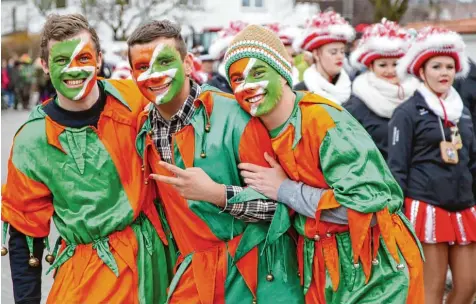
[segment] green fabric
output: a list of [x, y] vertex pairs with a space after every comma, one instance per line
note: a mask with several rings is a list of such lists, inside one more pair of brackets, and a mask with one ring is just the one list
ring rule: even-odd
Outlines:
[[315, 241], [307, 238], [304, 239], [303, 258], [303, 274], [302, 274], [304, 277], [303, 288], [304, 293], [305, 295], [308, 291], [311, 284], [313, 273], [313, 265], [315, 250]]
[[2, 245], [5, 245], [6, 243], [7, 233], [9, 224], [7, 222], [3, 222], [2, 229]]
[[87, 244], [105, 237], [115, 231], [122, 230], [132, 223], [134, 214], [122, 184], [116, 168], [108, 152], [94, 130], [88, 127], [78, 129], [66, 128], [58, 137], [60, 143], [66, 154], [55, 147], [47, 143], [44, 117], [47, 116], [39, 106], [33, 111], [31, 120], [25, 124], [22, 130], [17, 134], [13, 148], [12, 160], [15, 167], [31, 179], [45, 184], [52, 193], [55, 212], [53, 216], [53, 220], [61, 236], [69, 244]]
[[29, 251], [30, 256], [33, 255], [34, 251], [33, 244], [34, 240], [33, 237], [28, 236], [24, 236], [26, 237], [27, 246]]
[[116, 276], [117, 278], [119, 275], [119, 270], [117, 264], [109, 246], [109, 239], [110, 238], [106, 237], [101, 239], [93, 241], [93, 249], [95, 249], [97, 254], [99, 257], [104, 263], [106, 265], [111, 269]]
[[294, 57], [294, 64], [299, 73], [299, 81], [303, 81], [303, 75], [305, 71], [309, 66], [305, 60], [304, 58], [304, 54], [300, 54]]
[[385, 247], [382, 238], [380, 238], [380, 245], [377, 257], [379, 262], [378, 265], [372, 265], [370, 281], [365, 285], [365, 275], [361, 265], [357, 268], [354, 267], [352, 257], [352, 248], [349, 233], [345, 232], [336, 235], [337, 240], [340, 268], [340, 282], [336, 292], [333, 291], [332, 286], [331, 279], [327, 271], [325, 291], [326, 303], [366, 304], [381, 303], [393, 303], [398, 304], [405, 303], [408, 294], [409, 278], [408, 268], [400, 252], [399, 251], [400, 259], [405, 267], [403, 270], [398, 270], [393, 259]]
[[49, 239], [50, 238], [47, 237], [43, 238], [43, 241], [45, 245], [45, 249], [46, 248], [48, 253], [52, 252], [51, 251], [49, 240]]
[[176, 261], [176, 250], [172, 239], [166, 235], [169, 245], [165, 246], [160, 239], [154, 227], [147, 218], [142, 213], [131, 226], [136, 236], [138, 243], [138, 249], [137, 264], [139, 276], [139, 302], [144, 304], [151, 303], [164, 303], [167, 298], [167, 288], [173, 275], [173, 267]]
[[[275, 138], [276, 137], [287, 127], [291, 120], [296, 114], [299, 107], [298, 106], [299, 100], [296, 98], [293, 110], [289, 118], [282, 124], [278, 127], [274, 129], [269, 131], [271, 138]], [[300, 99], [302, 98], [302, 94], [299, 94]]]
[[328, 130], [319, 150], [321, 167], [327, 183], [333, 190], [336, 199], [341, 205], [359, 212], [366, 213], [378, 212], [388, 206], [390, 213], [394, 213], [401, 208], [403, 201], [403, 194], [401, 189], [391, 173], [384, 159], [368, 134], [358, 121], [353, 118], [347, 111], [341, 111], [331, 106], [321, 105], [326, 110], [335, 122], [335, 127]]

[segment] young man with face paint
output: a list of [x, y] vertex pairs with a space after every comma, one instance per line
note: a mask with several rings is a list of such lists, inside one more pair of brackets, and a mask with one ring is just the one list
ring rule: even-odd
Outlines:
[[[172, 266], [175, 262], [175, 252], [170, 234], [166, 235], [154, 202], [155, 190], [140, 173], [142, 163], [134, 147], [137, 117], [144, 106], [136, 97], [141, 95], [133, 81], [112, 81], [98, 80], [96, 75], [102, 60], [98, 36], [82, 15], [52, 15], [47, 20], [41, 37], [41, 58], [44, 71], [50, 74], [57, 96], [34, 109], [28, 120], [16, 134], [8, 166], [7, 182], [2, 192], [2, 213], [4, 240], [10, 223], [10, 256], [15, 302], [39, 303], [41, 298], [41, 260], [44, 242], [48, 250], [47, 260], [55, 270], [55, 279], [47, 303], [163, 303], [166, 299], [166, 289], [170, 282]], [[61, 238], [57, 241], [54, 252], [50, 251], [48, 237], [52, 217]], [[9, 251], [3, 246], [2, 255]]]
[[299, 282], [294, 243], [286, 232], [291, 224], [286, 207], [266, 198], [251, 188], [245, 188], [237, 167], [239, 162], [248, 162], [266, 166], [263, 153], [273, 153], [267, 132], [257, 118], [252, 118], [239, 107], [232, 96], [207, 85], [200, 87], [191, 80], [192, 62], [180, 33], [180, 27], [169, 21], [155, 21], [137, 28], [129, 39], [129, 56], [135, 81], [143, 95], [151, 102], [139, 119], [140, 131], [137, 139], [136, 146], [144, 161], [144, 177], [152, 177], [157, 185], [163, 207], [180, 254], [175, 275], [169, 288], [169, 303], [303, 303], [303, 295]]
[[423, 303], [422, 276], [422, 260], [418, 242], [414, 237], [409, 223], [400, 210], [403, 200], [401, 190], [391, 174], [376, 146], [360, 124], [338, 105], [320, 96], [307, 92], [296, 92], [292, 90], [291, 67], [287, 59], [284, 46], [276, 35], [260, 26], [253, 25], [244, 29], [233, 41], [225, 56], [225, 67], [237, 101], [250, 114], [261, 119], [271, 135], [273, 149], [277, 156], [279, 163], [269, 156], [265, 156], [271, 168], [245, 163], [239, 165], [245, 183], [268, 197], [283, 203], [295, 210], [294, 227], [299, 234], [297, 254], [306, 303]]

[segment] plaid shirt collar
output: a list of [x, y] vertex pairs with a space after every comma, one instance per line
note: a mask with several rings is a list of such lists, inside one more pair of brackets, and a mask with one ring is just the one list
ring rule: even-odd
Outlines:
[[195, 110], [194, 102], [198, 97], [201, 91], [200, 86], [196, 83], [190, 79], [190, 91], [189, 95], [184, 103], [177, 113], [172, 116], [169, 121], [163, 118], [157, 108], [154, 106], [150, 114], [151, 120], [153, 126], [157, 126], [161, 124], [170, 125], [174, 121], [178, 120], [182, 126], [188, 125], [193, 114]]

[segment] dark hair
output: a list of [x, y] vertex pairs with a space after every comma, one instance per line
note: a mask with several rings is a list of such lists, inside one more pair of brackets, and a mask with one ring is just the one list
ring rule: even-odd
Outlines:
[[40, 50], [40, 57], [46, 62], [48, 62], [49, 51], [48, 48], [48, 42], [51, 40], [62, 41], [72, 37], [83, 31], [88, 31], [90, 34], [96, 48], [97, 55], [99, 55], [100, 49], [100, 45], [99, 38], [94, 28], [90, 26], [86, 18], [80, 14], [70, 14], [64, 15], [52, 14], [48, 16], [41, 35]]
[[129, 62], [131, 62], [130, 57], [130, 48], [138, 44], [144, 44], [149, 43], [159, 38], [174, 38], [176, 48], [180, 55], [183, 61], [187, 54], [187, 48], [185, 43], [181, 35], [181, 28], [179, 24], [172, 22], [168, 20], [162, 20], [158, 21], [156, 20], [140, 26], [132, 33], [127, 42], [129, 49], [128, 54], [129, 58]]

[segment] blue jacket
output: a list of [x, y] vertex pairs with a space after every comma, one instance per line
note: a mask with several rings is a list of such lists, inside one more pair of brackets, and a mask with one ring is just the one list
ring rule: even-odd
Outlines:
[[362, 125], [370, 135], [378, 148], [385, 159], [387, 159], [388, 137], [388, 125], [389, 119], [384, 117], [380, 117], [367, 107], [367, 106], [361, 99], [354, 95], [352, 95], [348, 101], [343, 105], [345, 109], [353, 115]]
[[[432, 205], [438, 206], [451, 212], [460, 211], [475, 205], [476, 173], [476, 143], [473, 124], [469, 110], [465, 108], [458, 124], [464, 147], [458, 151], [459, 157], [459, 164], [446, 164], [441, 158], [440, 147], [442, 136], [437, 116], [431, 111], [420, 92], [416, 91], [414, 95], [396, 109], [389, 123], [388, 142], [388, 164], [394, 176], [404, 192], [405, 197], [420, 200]], [[445, 127], [443, 123], [446, 140], [450, 142], [451, 134], [450, 127]]]

